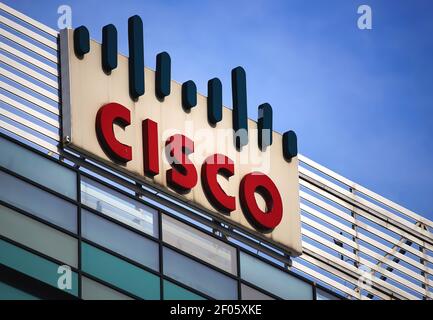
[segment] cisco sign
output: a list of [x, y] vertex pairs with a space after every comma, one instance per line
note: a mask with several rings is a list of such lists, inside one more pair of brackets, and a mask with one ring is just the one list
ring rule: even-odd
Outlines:
[[145, 183], [151, 184], [193, 205], [275, 244], [293, 255], [301, 254], [297, 145], [296, 136], [292, 130], [282, 135], [272, 130], [272, 108], [267, 102], [258, 107], [259, 117], [257, 122], [247, 118], [246, 74], [242, 67], [232, 69], [232, 82], [233, 110], [222, 106], [222, 84], [218, 78], [209, 79], [207, 97], [197, 94], [195, 82], [189, 81], [179, 84], [171, 80], [171, 58], [165, 51], [156, 56], [156, 71], [144, 68], [142, 21], [137, 15], [128, 20], [129, 59], [117, 53], [117, 31], [113, 25], [105, 26], [102, 31], [103, 37], [102, 46], [90, 39], [86, 27], [61, 31], [61, 61], [63, 141], [65, 145], [124, 172]]

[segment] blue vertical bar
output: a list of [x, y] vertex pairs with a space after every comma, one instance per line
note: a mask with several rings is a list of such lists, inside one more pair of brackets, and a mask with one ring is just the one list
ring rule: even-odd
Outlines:
[[143, 33], [143, 24], [141, 19], [138, 15], [134, 15], [128, 19], [128, 30], [129, 52], [129, 82], [130, 94], [133, 99], [137, 99], [139, 96], [143, 95], [145, 91], [144, 68], [144, 56]]
[[246, 82], [246, 77], [245, 70], [241, 67], [237, 67], [232, 70], [231, 76], [232, 78], [232, 88], [233, 110], [233, 128], [237, 137], [235, 142], [238, 149], [247, 144], [248, 142], [248, 130], [247, 105]]
[[208, 116], [208, 122], [214, 125], [222, 120], [222, 86], [221, 82], [218, 78], [214, 78], [208, 81], [208, 96], [207, 100]]
[[117, 53], [118, 49], [117, 38], [117, 29], [112, 23], [103, 27], [102, 32], [102, 67], [105, 72], [109, 73], [117, 67]]
[[265, 103], [258, 106], [258, 143], [259, 147], [263, 152], [268, 145], [269, 147], [272, 143], [272, 133], [273, 127], [272, 129], [273, 119], [272, 108], [270, 104]]
[[162, 52], [157, 55], [156, 60], [156, 64], [155, 87], [155, 92], [158, 98], [162, 99], [170, 94], [171, 86], [170, 88], [171, 82], [171, 58], [167, 52]]
[[74, 49], [75, 53], [78, 58], [81, 58], [90, 51], [90, 42], [89, 33], [88, 29], [84, 26], [80, 26], [74, 30], [73, 36], [74, 40]]
[[289, 161], [298, 154], [297, 139], [296, 133], [292, 130], [285, 132], [283, 135], [283, 155], [286, 160]]
[[185, 82], [182, 85], [182, 105], [185, 110], [189, 110], [197, 105], [197, 91], [196, 84], [192, 81], [190, 80]]

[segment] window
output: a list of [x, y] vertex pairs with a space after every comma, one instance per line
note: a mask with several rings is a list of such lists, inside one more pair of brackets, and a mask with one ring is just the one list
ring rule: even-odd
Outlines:
[[241, 284], [241, 292], [242, 300], [273, 300], [275, 299], [263, 293], [244, 284]]
[[341, 300], [338, 297], [319, 288], [316, 288], [316, 299], [319, 300]]
[[155, 300], [160, 299], [160, 278], [157, 276], [142, 269], [123, 260], [109, 254], [86, 243], [82, 243], [82, 268], [84, 272], [88, 273], [117, 287], [144, 299]]
[[10, 175], [0, 171], [0, 199], [7, 203], [11, 204], [16, 207], [59, 226], [69, 231], [76, 232], [77, 228], [77, 207], [74, 205], [66, 201], [44, 191], [32, 185], [18, 179]]
[[200, 259], [205, 261], [230, 273], [235, 274], [237, 273], [236, 253], [236, 249], [227, 244], [201, 232], [177, 220], [166, 215], [162, 215], [162, 225], [163, 241]]
[[0, 281], [0, 300], [40, 300], [39, 298], [32, 295], [26, 292]]
[[77, 267], [78, 253], [78, 248], [77, 239], [63, 233], [37, 221], [33, 219], [0, 205], [0, 234], [6, 237], [63, 262], [73, 267]]
[[130, 198], [118, 192], [106, 187], [101, 184], [87, 178], [83, 177], [81, 181], [81, 199], [82, 203], [115, 219], [153, 236], [158, 237], [158, 212], [154, 209]]
[[127, 229], [89, 212], [83, 209], [82, 212], [82, 236], [87, 239], [122, 255], [155, 270], [159, 270], [159, 247], [157, 243]]
[[164, 280], [163, 285], [164, 291], [164, 300], [204, 300], [206, 299], [181, 287], [169, 281]]
[[[59, 278], [63, 273], [58, 273], [60, 266], [39, 256], [13, 245], [6, 241], [0, 240], [0, 264], [3, 264], [10, 268], [14, 269], [29, 276], [44, 282], [58, 289], [58, 282]], [[78, 277], [75, 272], [71, 272], [71, 287], [63, 290], [76, 296], [78, 293]]]
[[176, 252], [167, 248], [163, 248], [163, 266], [164, 274], [212, 297], [218, 299], [232, 300], [237, 299], [237, 282], [233, 279], [199, 263]]
[[81, 280], [82, 299], [87, 300], [131, 300], [133, 299], [119, 292], [101, 284], [88, 278], [83, 276]]
[[45, 186], [53, 190], [75, 200], [77, 195], [77, 190], [76, 176], [75, 172], [64, 167], [39, 155], [3, 138], [0, 137], [0, 149], [2, 150], [0, 153], [0, 165], [10, 170], [35, 182]]
[[291, 300], [291, 299], [298, 300], [313, 300], [313, 293], [312, 286], [298, 278], [282, 271], [272, 266], [267, 264], [256, 258], [241, 251], [240, 259], [241, 277], [245, 280], [284, 299]]

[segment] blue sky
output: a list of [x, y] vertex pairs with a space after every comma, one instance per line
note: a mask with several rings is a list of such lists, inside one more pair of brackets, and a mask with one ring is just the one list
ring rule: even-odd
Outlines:
[[[100, 41], [102, 26], [112, 22], [118, 28], [120, 52], [127, 54], [127, 18], [135, 13], [143, 18], [145, 33], [145, 64], [154, 68], [156, 53], [163, 51], [169, 52], [172, 59], [172, 78], [180, 82], [194, 79], [200, 92], [206, 94], [207, 79], [218, 76], [223, 82], [225, 105], [231, 106], [230, 70], [240, 64], [247, 72], [249, 116], [256, 119], [258, 105], [268, 101], [274, 109], [274, 129], [280, 132], [292, 129], [297, 132], [301, 153], [356, 182], [418, 213], [433, 219], [433, 74], [433, 1], [425, 0], [398, 1], [374, 0], [354, 1], [350, 0], [214, 1], [62, 1], [2, 0], [7, 4], [48, 25], [57, 29], [58, 6], [64, 4], [71, 5], [73, 27], [86, 24], [93, 38]], [[373, 14], [373, 30], [359, 30], [357, 26], [357, 7], [362, 4], [370, 4]]]

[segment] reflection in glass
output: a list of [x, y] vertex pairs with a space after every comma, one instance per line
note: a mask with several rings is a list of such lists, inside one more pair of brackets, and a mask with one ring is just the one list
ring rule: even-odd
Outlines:
[[235, 275], [237, 270], [236, 255], [236, 249], [227, 244], [201, 232], [177, 220], [166, 215], [162, 215], [162, 225], [163, 241], [198, 258]]
[[111, 222], [90, 212], [83, 209], [81, 213], [82, 223], [82, 236], [87, 239], [111, 250], [130, 259], [149, 267], [155, 270], [159, 270], [159, 247], [157, 243], [121, 226]]
[[69, 231], [76, 232], [77, 226], [77, 208], [75, 205], [68, 202], [10, 175], [0, 171], [0, 199], [16, 207], [25, 211], [59, 226]]
[[298, 278], [280, 270], [248, 254], [241, 252], [240, 261], [241, 277], [245, 280], [253, 284], [286, 300], [313, 300], [313, 290], [310, 284]]
[[75, 172], [64, 167], [39, 155], [3, 138], [0, 137], [0, 165], [39, 184], [43, 185], [57, 192], [75, 200], [76, 198], [76, 176]]
[[[15, 246], [6, 241], [0, 240], [0, 264], [4, 265], [48, 284], [58, 289], [59, 272], [58, 274], [59, 265], [45, 259], [39, 256], [21, 248]], [[78, 294], [78, 274], [72, 271], [71, 274], [71, 287], [63, 289], [64, 291], [77, 296]]]
[[320, 289], [321, 288], [316, 288], [316, 299], [319, 300], [340, 300], [337, 296], [333, 295], [332, 294]]
[[242, 300], [273, 300], [275, 299], [253, 288], [242, 283], [241, 286], [241, 292]]
[[141, 231], [156, 237], [158, 236], [157, 210], [145, 205], [126, 196], [116, 191], [110, 189], [92, 180], [82, 176], [81, 185], [81, 202], [86, 205], [117, 220], [129, 225]]
[[164, 274], [197, 290], [217, 299], [233, 300], [237, 298], [237, 282], [233, 279], [199, 263], [176, 252], [167, 248], [163, 248], [163, 263]]
[[82, 243], [81, 251], [82, 257], [82, 270], [104, 281], [112, 284], [116, 287], [131, 293], [144, 299], [156, 300], [160, 300], [160, 278], [153, 274], [127, 262], [112, 255], [104, 251], [94, 247], [86, 243]]
[[172, 283], [172, 282], [165, 280], [163, 282], [163, 286], [164, 300], [204, 300], [206, 299], [194, 293], [190, 292], [190, 291]]
[[133, 300], [133, 299], [117, 291], [103, 285], [86, 277], [81, 277], [82, 299], [87, 300]]
[[73, 267], [77, 267], [78, 255], [78, 243], [77, 239], [35, 220], [10, 209], [0, 205], [0, 234], [8, 238], [65, 263]]

